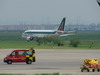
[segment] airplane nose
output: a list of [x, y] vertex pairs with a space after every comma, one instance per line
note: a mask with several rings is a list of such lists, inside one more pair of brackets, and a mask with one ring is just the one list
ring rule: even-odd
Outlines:
[[23, 32], [22, 37], [27, 37], [28, 35], [29, 34], [24, 34]]
[[24, 34], [22, 34], [22, 37], [24, 37]]

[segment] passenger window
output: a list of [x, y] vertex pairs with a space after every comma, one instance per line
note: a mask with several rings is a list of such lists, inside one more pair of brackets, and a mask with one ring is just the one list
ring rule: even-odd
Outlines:
[[14, 51], [13, 53], [12, 51], [11, 56], [15, 56], [16, 55]]
[[20, 51], [19, 50], [18, 55], [25, 55], [24, 51]]

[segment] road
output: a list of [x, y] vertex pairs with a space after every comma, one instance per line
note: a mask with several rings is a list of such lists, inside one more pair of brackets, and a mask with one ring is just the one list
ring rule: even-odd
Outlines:
[[28, 65], [25, 63], [14, 63], [11, 65], [9, 65], [3, 62], [3, 58], [10, 53], [12, 53], [10, 52], [14, 49], [0, 49], [0, 73], [18, 73], [27, 74], [42, 73], [53, 73], [57, 72], [58, 74], [58, 72], [62, 74], [66, 74], [67, 73], [69, 74], [82, 75], [80, 74], [84, 75], [88, 74], [89, 75], [100, 75], [100, 72], [94, 72], [96, 73], [90, 72], [91, 73], [83, 72], [85, 73], [80, 72], [80, 65], [83, 64], [83, 60], [87, 58], [95, 58], [100, 60], [100, 50], [76, 50], [66, 49], [68, 50], [62, 49], [57, 49], [59, 50], [51, 49], [36, 49], [36, 62], [31, 64], [32, 65]]

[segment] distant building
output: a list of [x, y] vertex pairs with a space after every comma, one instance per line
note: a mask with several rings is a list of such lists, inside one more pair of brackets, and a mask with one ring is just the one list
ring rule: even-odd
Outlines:
[[[28, 29], [35, 29], [42, 30], [40, 29], [52, 30], [57, 29], [59, 25], [55, 24], [57, 25], [46, 25], [43, 24], [39, 25], [0, 25], [0, 31], [24, 31]], [[91, 24], [89, 25], [65, 25], [65, 30], [74, 30], [79, 31], [82, 30], [80, 31], [93, 30], [100, 30], [100, 24], [95, 25], [97, 24]]]

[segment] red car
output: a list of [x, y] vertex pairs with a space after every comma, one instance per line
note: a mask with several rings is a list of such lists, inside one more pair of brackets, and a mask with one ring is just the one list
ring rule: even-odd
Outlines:
[[31, 64], [31, 63], [36, 61], [35, 56], [35, 52], [32, 50], [20, 49], [22, 50], [16, 50], [12, 51], [12, 53], [4, 58], [4, 62], [8, 63], [6, 64], [11, 64], [15, 62], [26, 62], [26, 64]]

